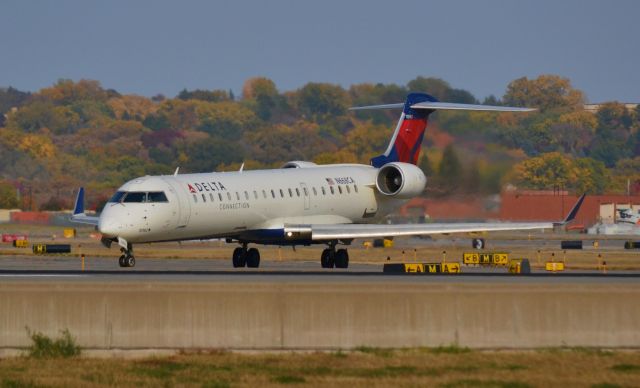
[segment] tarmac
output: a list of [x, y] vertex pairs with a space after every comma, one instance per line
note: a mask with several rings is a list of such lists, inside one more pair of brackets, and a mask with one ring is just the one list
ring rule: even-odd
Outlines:
[[[230, 259], [138, 257], [134, 268], [120, 268], [115, 257], [86, 257], [84, 263], [76, 256], [52, 256], [2, 254], [0, 260], [0, 354], [30, 345], [25, 327], [54, 337], [67, 328], [85, 350], [117, 352], [161, 351], [185, 349], [294, 350], [354, 349], [360, 346], [397, 348], [451, 346], [498, 349], [524, 349], [546, 347], [573, 347], [640, 348], [640, 271], [618, 271], [572, 270], [556, 273], [535, 269], [528, 275], [512, 275], [503, 267], [484, 267], [462, 266], [461, 274], [390, 274], [382, 272], [383, 262], [372, 264], [353, 260], [348, 269], [322, 269], [317, 258], [288, 260], [266, 259], [258, 269], [233, 268]], [[425, 240], [423, 244], [442, 243]]]
[[281, 261], [263, 260], [259, 269], [233, 268], [230, 260], [208, 259], [192, 259], [144, 258], [136, 260], [136, 266], [132, 268], [120, 268], [115, 258], [86, 258], [83, 271], [81, 261], [78, 257], [60, 256], [9, 256], [0, 258], [0, 281], [47, 280], [69, 281], [133, 282], [280, 282], [311, 283], [370, 282], [382, 284], [391, 283], [432, 283], [437, 282], [454, 283], [547, 284], [577, 283], [598, 284], [621, 283], [640, 284], [640, 271], [609, 271], [605, 273], [593, 270], [570, 270], [554, 273], [534, 269], [530, 275], [513, 275], [508, 273], [506, 267], [485, 267], [463, 266], [461, 274], [386, 274], [382, 272], [382, 264], [352, 263], [348, 269], [322, 269], [317, 261]]

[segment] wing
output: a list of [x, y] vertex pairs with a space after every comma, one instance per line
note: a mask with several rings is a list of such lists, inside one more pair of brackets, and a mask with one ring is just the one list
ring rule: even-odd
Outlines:
[[315, 225], [297, 225], [285, 226], [284, 231], [286, 236], [310, 235], [312, 241], [335, 240], [361, 238], [376, 238], [456, 233], [496, 231], [535, 230], [554, 228], [554, 223], [444, 223], [422, 224], [343, 224], [325, 225], [321, 224]]
[[457, 233], [501, 231], [532, 230], [542, 230], [564, 225], [572, 221], [577, 214], [585, 198], [584, 193], [561, 222], [543, 222], [521, 223], [506, 222], [486, 223], [443, 223], [421, 224], [324, 224], [298, 225], [289, 225], [284, 227], [284, 237], [290, 239], [304, 237], [309, 238], [313, 241], [333, 240], [363, 238], [391, 237]]

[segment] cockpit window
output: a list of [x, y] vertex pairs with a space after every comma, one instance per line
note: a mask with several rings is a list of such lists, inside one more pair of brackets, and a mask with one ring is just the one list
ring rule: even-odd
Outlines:
[[156, 203], [169, 202], [164, 192], [131, 192], [117, 191], [108, 202], [117, 203], [121, 202], [126, 203]]
[[112, 196], [108, 202], [113, 203], [119, 203], [127, 192], [119, 191]]
[[143, 192], [128, 192], [124, 198], [125, 199], [121, 202], [128, 203], [137, 203], [146, 202], [147, 193]]
[[148, 195], [148, 202], [168, 202], [168, 200], [164, 192], [149, 192]]

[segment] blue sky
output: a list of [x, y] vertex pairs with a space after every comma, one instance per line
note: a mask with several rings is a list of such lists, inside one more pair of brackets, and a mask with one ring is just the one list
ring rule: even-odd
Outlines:
[[159, 93], [174, 97], [182, 88], [231, 89], [239, 93], [245, 80], [256, 75], [273, 79], [280, 90], [293, 90], [311, 81], [336, 83], [347, 87], [353, 83], [374, 82], [403, 84], [419, 75], [443, 78], [455, 87], [469, 90], [480, 99], [490, 94], [501, 96], [511, 80], [522, 76], [533, 77], [551, 72], [570, 78], [574, 86], [584, 91], [591, 102], [614, 100], [640, 103], [640, 0], [533, 1], [388, 1], [292, 1], [279, 0], [263, 1], [100, 1], [86, 0], [32, 1], [4, 0], [0, 5], [0, 85], [34, 91], [54, 83], [61, 78], [99, 80], [106, 88], [149, 96]]

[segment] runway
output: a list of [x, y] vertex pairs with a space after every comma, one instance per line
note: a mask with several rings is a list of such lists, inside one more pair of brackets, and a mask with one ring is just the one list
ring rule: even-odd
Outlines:
[[0, 281], [22, 281], [26, 280], [71, 282], [75, 281], [116, 283], [121, 282], [202, 282], [231, 283], [245, 282], [276, 283], [374, 283], [378, 284], [401, 283], [482, 283], [515, 284], [548, 283], [552, 284], [587, 283], [607, 284], [612, 283], [640, 284], [640, 271], [609, 271], [605, 274], [598, 271], [581, 270], [552, 273], [541, 270], [534, 270], [530, 275], [510, 275], [505, 267], [481, 267], [463, 266], [460, 274], [437, 275], [415, 274], [383, 274], [381, 264], [352, 263], [348, 269], [321, 269], [316, 260], [302, 261], [262, 261], [260, 269], [233, 268], [228, 260], [204, 259], [138, 259], [135, 268], [120, 268], [116, 260], [109, 258], [85, 259], [85, 270], [82, 270], [80, 259], [73, 257], [20, 256], [0, 258]]

